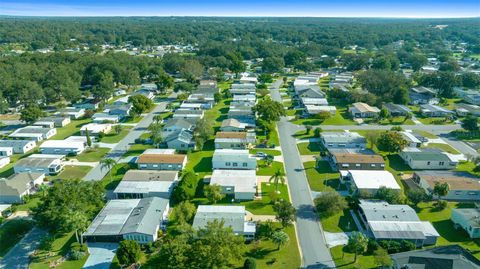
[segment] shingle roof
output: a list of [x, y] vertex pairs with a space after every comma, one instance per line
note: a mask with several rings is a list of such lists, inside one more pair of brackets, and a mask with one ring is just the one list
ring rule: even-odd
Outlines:
[[42, 173], [18, 173], [14, 174], [8, 178], [0, 178], [0, 196], [16, 195], [20, 195], [21, 193], [25, 192], [27, 184], [34, 181], [39, 178], [45, 175]]
[[345, 153], [332, 153], [333, 157], [334, 156], [338, 163], [385, 163], [384, 159], [379, 155], [373, 154], [374, 155], [365, 154]]
[[246, 139], [247, 135], [247, 133], [245, 132], [217, 132], [216, 134], [216, 138], [231, 139]]
[[128, 170], [125, 174], [122, 180], [127, 181], [174, 181], [177, 177], [178, 172], [176, 171], [170, 171], [142, 170], [135, 170], [131, 169], [133, 170]]
[[441, 183], [445, 182], [449, 184], [450, 190], [480, 190], [480, 179], [466, 172], [452, 171], [448, 171], [438, 170], [440, 171], [433, 170], [428, 171], [419, 171], [415, 172], [415, 175], [422, 179], [426, 181], [433, 190], [436, 182]]

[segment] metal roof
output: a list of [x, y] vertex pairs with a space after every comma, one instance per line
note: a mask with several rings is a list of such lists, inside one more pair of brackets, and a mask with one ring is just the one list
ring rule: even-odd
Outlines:
[[224, 227], [231, 227], [235, 233], [244, 233], [245, 225], [245, 214], [246, 214], [244, 206], [227, 206], [205, 205], [200, 205], [197, 210], [192, 227], [196, 229], [202, 228], [206, 226], [208, 222], [213, 222], [214, 220], [223, 221], [224, 223]]

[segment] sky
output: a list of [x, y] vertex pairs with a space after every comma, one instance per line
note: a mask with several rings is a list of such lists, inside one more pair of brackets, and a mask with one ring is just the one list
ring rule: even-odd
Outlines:
[[366, 0], [362, 1], [346, 0], [292, 0], [288, 1], [284, 0], [181, 0], [56, 0], [0, 0], [0, 15], [35, 16], [249, 16], [256, 17], [260, 16], [285, 17], [390, 17], [413, 18], [439, 18], [480, 17], [480, 0]]

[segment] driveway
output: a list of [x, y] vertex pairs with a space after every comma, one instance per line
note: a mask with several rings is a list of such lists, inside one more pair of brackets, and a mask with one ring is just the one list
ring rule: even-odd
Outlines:
[[[287, 118], [283, 117], [277, 124], [282, 148], [285, 161], [285, 167], [293, 206], [297, 209], [297, 216], [296, 221], [297, 233], [302, 255], [302, 266], [306, 268], [334, 268], [335, 266], [325, 239], [321, 225], [317, 216], [314, 210], [314, 206], [305, 172], [296, 146], [297, 144], [295, 139], [292, 135], [300, 129], [299, 126], [289, 123]], [[271, 90], [272, 100], [281, 101], [281, 97], [277, 88], [282, 84], [282, 80], [277, 80], [273, 85]]]
[[113, 259], [114, 259], [115, 253], [118, 247], [118, 243], [88, 243], [89, 256], [82, 269], [109, 269]]
[[38, 246], [42, 238], [47, 235], [47, 231], [34, 227], [30, 232], [25, 235], [23, 239], [14, 246], [4, 257], [0, 262], [0, 269], [28, 269], [30, 261], [29, 256]]
[[[161, 102], [148, 114], [113, 148], [111, 150], [104, 158], [111, 158], [118, 162], [119, 162], [122, 156], [126, 153], [130, 146], [134, 144], [136, 139], [140, 137], [147, 129], [152, 122], [155, 115], [159, 114], [165, 110], [167, 102]], [[102, 180], [104, 176], [108, 173], [109, 169], [101, 169], [101, 165], [97, 164], [84, 178], [84, 180], [91, 181], [95, 181]]]

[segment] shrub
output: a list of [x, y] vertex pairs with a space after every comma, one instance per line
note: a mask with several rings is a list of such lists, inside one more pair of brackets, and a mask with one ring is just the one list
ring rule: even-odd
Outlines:
[[318, 127], [314, 129], [314, 136], [318, 138], [319, 137], [320, 137], [322, 130], [320, 127]]
[[322, 216], [325, 217], [331, 216], [337, 213], [343, 211], [346, 207], [347, 209], [347, 203], [344, 197], [340, 196], [337, 192], [326, 192], [321, 195], [316, 198], [315, 198], [314, 202], [316, 207], [317, 212]]
[[68, 260], [79, 260], [83, 258], [86, 254], [83, 252], [76, 250], [71, 250], [68, 255]]
[[403, 240], [399, 243], [401, 244], [401, 251], [403, 252], [413, 250], [417, 247], [416, 246], [413, 242], [405, 240]]
[[256, 269], [256, 263], [255, 259], [251, 258], [247, 258], [244, 263], [243, 269]]
[[443, 200], [438, 200], [435, 205], [437, 208], [442, 210], [446, 208], [448, 205], [447, 201]]
[[389, 254], [397, 253], [401, 251], [402, 247], [400, 242], [396, 241], [383, 240], [379, 242], [379, 244], [382, 248], [386, 249]]
[[51, 250], [53, 245], [54, 239], [54, 237], [50, 236], [46, 236], [48, 237], [43, 238], [40, 243], [39, 248], [40, 250], [49, 251]]
[[367, 251], [366, 254], [370, 255], [379, 248], [379, 245], [377, 241], [374, 240], [376, 239], [370, 238], [369, 238], [367, 247]]

